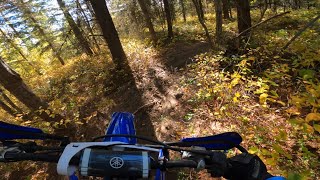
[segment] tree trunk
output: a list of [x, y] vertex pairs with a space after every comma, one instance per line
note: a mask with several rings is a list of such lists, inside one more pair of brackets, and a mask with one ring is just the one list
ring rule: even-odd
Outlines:
[[[79, 10], [80, 10], [83, 17], [86, 23], [87, 28], [91, 34], [92, 35], [94, 35], [93, 28], [92, 28], [89, 20], [86, 14], [79, 1], [80, 0], [76, 0], [77, 5]], [[95, 36], [92, 36], [92, 38], [94, 42], [95, 46], [98, 50], [99, 51], [100, 51], [100, 47], [98, 42]]]
[[233, 5], [231, 5], [230, 0], [228, 0], [229, 6], [230, 4], [229, 10], [230, 18], [233, 19], [232, 9]]
[[186, 12], [185, 7], [184, 0], [180, 0], [180, 3], [183, 17], [184, 22], [186, 22]]
[[294, 0], [294, 4], [293, 9], [296, 9], [300, 8], [299, 0]]
[[168, 1], [169, 0], [163, 0], [164, 6], [166, 17], [167, 25], [168, 35], [168, 39], [172, 39], [173, 37], [172, 21], [172, 19], [170, 9], [170, 5]]
[[109, 48], [112, 56], [113, 61], [116, 66], [118, 70], [122, 70], [127, 71], [131, 73], [131, 70], [128, 63], [126, 56], [119, 38], [118, 33], [116, 29], [108, 9], [107, 8], [105, 0], [90, 0], [91, 4], [96, 15], [97, 20], [102, 30], [103, 36], [108, 45]]
[[159, 4], [161, 12], [162, 17], [161, 15], [162, 30], [163, 29], [164, 31], [164, 27], [166, 23], [166, 16], [164, 8], [163, 1], [161, 0], [158, 2], [161, 4]]
[[171, 17], [171, 21], [176, 21], [176, 16], [175, 5], [173, 0], [166, 0], [169, 2], [170, 12]]
[[205, 19], [203, 6], [202, 1], [203, 0], [198, 0], [198, 3], [199, 7], [198, 5], [200, 15], [203, 20]]
[[63, 12], [66, 19], [69, 25], [73, 31], [78, 41], [78, 45], [82, 48], [85, 53], [89, 55], [92, 55], [93, 53], [88, 42], [85, 38], [77, 25], [73, 19], [71, 15], [67, 9], [63, 0], [57, 0], [58, 4], [60, 8]]
[[223, 16], [224, 19], [230, 19], [229, 11], [230, 7], [230, 5], [229, 0], [222, 0], [222, 4]]
[[2, 101], [0, 99], [0, 107], [4, 110], [9, 114], [14, 117], [15, 117], [15, 113], [16, 114], [14, 110], [12, 109]]
[[205, 21], [202, 17], [201, 15], [199, 1], [201, 0], [192, 0], [193, 3], [196, 9], [197, 14], [198, 18], [198, 19], [200, 23], [204, 29], [208, 42], [210, 45], [211, 47], [212, 45], [212, 41], [207, 27], [205, 23]]
[[277, 13], [277, 9], [278, 9], [277, 5], [277, 1], [274, 1], [273, 4], [273, 10], [276, 14]]
[[[47, 103], [42, 100], [31, 91], [23, 81], [19, 74], [18, 74], [13, 70], [0, 58], [0, 84], [12, 94], [21, 102], [27, 106], [28, 108], [34, 112], [45, 121], [57, 121], [62, 119], [62, 117], [58, 115], [55, 115], [55, 117], [49, 117], [51, 116], [44, 111], [45, 110], [47, 110], [49, 106]], [[39, 110], [43, 110], [43, 111], [39, 111]]]
[[267, 11], [268, 7], [268, 3], [267, 0], [265, 0], [263, 5], [262, 3], [260, 6], [260, 17], [259, 22], [262, 21], [266, 11]]
[[222, 21], [223, 23], [222, 16], [222, 1], [220, 0], [214, 0], [215, 4], [216, 16], [216, 40], [218, 43], [221, 42], [222, 32]]
[[85, 1], [85, 3], [92, 17], [95, 17], [95, 13], [89, 1]]
[[272, 0], [269, 0], [268, 4], [270, 9], [272, 8]]
[[150, 33], [151, 39], [155, 45], [157, 43], [157, 39], [153, 24], [152, 23], [151, 17], [147, 7], [146, 4], [147, 3], [143, 0], [138, 0], [138, 2], [140, 6], [146, 22], [147, 28], [148, 28]]
[[15, 109], [17, 113], [22, 113], [22, 110], [16, 105], [15, 104], [3, 91], [4, 90], [0, 89], [0, 96], [2, 96], [5, 101], [13, 108]]
[[[251, 22], [250, 9], [250, 5], [249, 0], [236, 0], [237, 9], [237, 13], [238, 29], [239, 34], [243, 31], [251, 27]], [[250, 33], [248, 32], [244, 34], [242, 35], [245, 36], [246, 36]]]
[[[128, 7], [129, 13], [129, 17], [131, 21], [135, 24], [135, 28], [137, 28], [139, 27], [139, 23], [136, 11], [138, 9], [137, 6], [136, 1], [134, 0], [135, 1], [130, 1], [129, 8]], [[158, 11], [159, 18], [161, 18], [161, 14], [160, 10], [158, 10], [159, 12]], [[136, 30], [138, 29], [134, 29]]]

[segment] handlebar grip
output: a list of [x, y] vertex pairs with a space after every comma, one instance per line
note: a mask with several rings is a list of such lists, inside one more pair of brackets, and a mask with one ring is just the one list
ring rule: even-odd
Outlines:
[[169, 161], [165, 163], [165, 167], [168, 168], [179, 168], [179, 167], [181, 168], [182, 167], [197, 168], [198, 164], [198, 163], [193, 160], [177, 160], [175, 161]]
[[57, 163], [59, 159], [60, 155], [53, 155], [43, 154], [25, 153], [19, 153], [7, 152], [4, 157], [5, 160], [10, 161], [19, 161], [30, 160], [35, 161], [52, 162]]
[[[19, 153], [7, 152], [4, 157], [4, 161], [6, 162], [19, 161], [31, 160], [32, 161], [38, 161], [55, 163], [59, 162], [60, 154], [52, 155], [48, 154], [44, 154], [26, 153]], [[70, 164], [77, 165], [79, 164], [79, 158], [76, 157], [71, 160]]]

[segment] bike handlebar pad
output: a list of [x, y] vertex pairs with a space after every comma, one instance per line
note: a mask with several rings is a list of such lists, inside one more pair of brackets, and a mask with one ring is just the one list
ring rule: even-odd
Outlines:
[[113, 151], [102, 149], [96, 149], [86, 148], [83, 152], [80, 162], [80, 171], [81, 175], [85, 176], [106, 177], [106, 176], [111, 177], [118, 177], [145, 178], [149, 178], [150, 164], [150, 159], [147, 151]]

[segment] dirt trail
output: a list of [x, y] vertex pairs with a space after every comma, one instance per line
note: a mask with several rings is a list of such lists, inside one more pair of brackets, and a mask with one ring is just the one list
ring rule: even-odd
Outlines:
[[[167, 48], [163, 50], [156, 56], [149, 59], [149, 68], [136, 70], [136, 81], [138, 89], [142, 92], [142, 98], [147, 107], [139, 111], [147, 113], [152, 121], [149, 122], [140, 118], [142, 124], [152, 123], [155, 131], [156, 138], [163, 141], [178, 140], [179, 138], [178, 132], [182, 131], [183, 125], [181, 118], [185, 112], [185, 108], [183, 103], [181, 100], [184, 94], [183, 89], [180, 88], [180, 80], [183, 74], [183, 73], [175, 71], [178, 69], [186, 66], [186, 64], [191, 63], [194, 56], [204, 52], [209, 51], [209, 47], [208, 43], [197, 41], [193, 42], [177, 42], [171, 45]], [[141, 131], [141, 135], [148, 135]], [[139, 128], [138, 124], [136, 127]]]
[[178, 42], [168, 47], [166, 51], [163, 52], [165, 62], [163, 63], [169, 68], [180, 68], [185, 67], [186, 64], [192, 63], [192, 58], [196, 55], [206, 52], [210, 50], [210, 46], [209, 43], [200, 41], [193, 41], [188, 43], [184, 42]]

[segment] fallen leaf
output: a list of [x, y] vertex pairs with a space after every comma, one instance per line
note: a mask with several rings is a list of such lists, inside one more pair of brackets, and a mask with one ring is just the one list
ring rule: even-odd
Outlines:
[[306, 122], [315, 121], [320, 121], [320, 113], [310, 113], [306, 116], [305, 120]]
[[316, 124], [314, 124], [313, 127], [316, 131], [320, 133], [320, 125]]
[[260, 95], [259, 99], [261, 104], [264, 104], [266, 102], [268, 95], [269, 94], [264, 93]]

